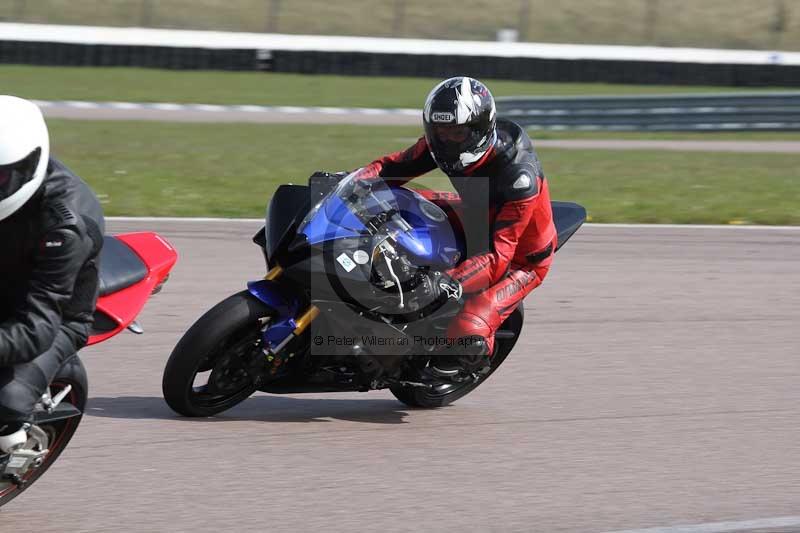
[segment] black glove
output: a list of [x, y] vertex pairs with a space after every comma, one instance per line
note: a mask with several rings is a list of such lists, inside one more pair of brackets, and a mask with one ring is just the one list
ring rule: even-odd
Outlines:
[[456, 302], [461, 302], [463, 291], [462, 284], [445, 273], [436, 271], [428, 274], [430, 290], [434, 301], [439, 300], [445, 301], [450, 299]]

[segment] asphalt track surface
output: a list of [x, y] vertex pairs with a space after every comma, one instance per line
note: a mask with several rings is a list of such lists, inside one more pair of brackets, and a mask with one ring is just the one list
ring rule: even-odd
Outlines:
[[[87, 120], [127, 120], [191, 122], [262, 123], [347, 124], [366, 125], [421, 125], [420, 111], [411, 109], [391, 109], [316, 107], [266, 106], [241, 105], [233, 106], [194, 104], [61, 101], [36, 101], [48, 118]], [[800, 153], [800, 142], [786, 141], [747, 141], [607, 140], [598, 139], [594, 140], [543, 140], [535, 142], [537, 147], [583, 150], [649, 150], [757, 153]]]
[[[256, 222], [138, 222], [111, 222], [111, 231], [158, 230], [178, 248], [182, 256], [169, 283], [140, 316], [145, 335], [126, 334], [82, 353], [91, 380], [90, 408], [73, 442], [45, 478], [0, 512], [0, 530], [49, 532], [102, 531], [474, 531], [599, 532], [661, 527], [658, 531], [799, 531], [800, 518], [774, 519], [800, 514], [800, 363], [797, 356], [800, 343], [800, 231], [788, 229], [584, 227], [558, 255], [548, 280], [526, 302], [526, 328], [512, 356], [486, 384], [451, 407], [433, 411], [408, 409], [386, 392], [275, 397], [260, 394], [215, 419], [189, 420], [176, 417], [161, 399], [160, 383], [164, 362], [183, 331], [208, 307], [264, 273], [259, 251], [248, 239], [259, 228]], [[668, 526], [724, 522], [728, 528], [679, 529]]]

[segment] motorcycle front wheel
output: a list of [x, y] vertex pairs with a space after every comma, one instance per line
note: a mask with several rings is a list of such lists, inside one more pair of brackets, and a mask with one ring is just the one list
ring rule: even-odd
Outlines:
[[242, 291], [227, 298], [212, 308], [192, 325], [175, 347], [167, 363], [162, 380], [162, 390], [167, 404], [178, 414], [189, 417], [208, 417], [227, 410], [243, 401], [256, 391], [257, 386], [246, 368], [246, 362], [257, 350], [260, 354], [261, 331], [264, 321], [274, 314], [272, 310], [248, 292]]

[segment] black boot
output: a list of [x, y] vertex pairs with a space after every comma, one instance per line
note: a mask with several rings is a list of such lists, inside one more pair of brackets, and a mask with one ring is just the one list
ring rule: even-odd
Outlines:
[[431, 357], [428, 368], [430, 373], [436, 377], [450, 379], [454, 381], [461, 381], [474, 374], [484, 374], [489, 371], [491, 364], [486, 341], [483, 337], [474, 336], [455, 339], [454, 343]]

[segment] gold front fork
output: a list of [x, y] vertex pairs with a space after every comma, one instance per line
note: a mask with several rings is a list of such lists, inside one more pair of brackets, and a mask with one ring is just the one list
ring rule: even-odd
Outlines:
[[[320, 309], [313, 305], [311, 305], [296, 321], [296, 327], [293, 333], [294, 337], [300, 336], [307, 328], [318, 316], [320, 313]], [[276, 264], [266, 275], [263, 279], [270, 281], [274, 281], [282, 275], [283, 271], [282, 267]]]
[[297, 328], [292, 332], [296, 336], [300, 336], [305, 330], [317, 317], [320, 313], [320, 310], [316, 306], [312, 305], [296, 320]]
[[266, 275], [264, 278], [265, 280], [272, 281], [276, 279], [282, 275], [283, 271], [282, 267], [278, 265], [277, 265], [271, 269]]

